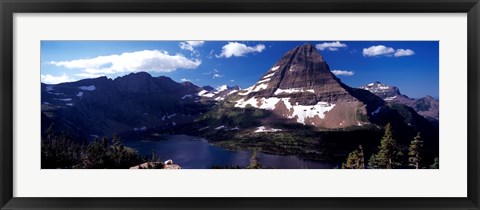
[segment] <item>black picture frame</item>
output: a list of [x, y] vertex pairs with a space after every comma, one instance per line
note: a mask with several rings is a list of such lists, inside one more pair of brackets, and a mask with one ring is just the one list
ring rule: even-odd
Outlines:
[[[479, 111], [479, 54], [479, 20], [480, 6], [478, 0], [407, 0], [403, 1], [393, 0], [339, 0], [335, 1], [327, 0], [259, 0], [254, 1], [240, 0], [223, 1], [219, 0], [73, 0], [0, 0], [1, 22], [0, 44], [1, 50], [0, 62], [1, 66], [0, 102], [0, 134], [1, 138], [0, 151], [0, 205], [1, 209], [67, 209], [71, 208], [82, 209], [375, 209], [479, 209], [479, 131], [478, 127]], [[147, 198], [26, 198], [13, 197], [13, 132], [13, 112], [15, 108], [13, 100], [13, 15], [16, 13], [126, 13], [200, 13], [205, 12], [220, 13], [241, 13], [254, 12], [277, 13], [281, 12], [296, 13], [418, 13], [467, 13], [468, 23], [468, 169], [468, 196], [464, 198], [304, 198]]]

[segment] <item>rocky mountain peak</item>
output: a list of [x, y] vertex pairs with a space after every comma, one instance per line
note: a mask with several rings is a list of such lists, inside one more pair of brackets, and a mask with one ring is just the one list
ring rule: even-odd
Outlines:
[[310, 105], [315, 104], [319, 101], [331, 102], [340, 100], [349, 101], [354, 100], [348, 93], [343, 84], [332, 74], [328, 65], [321, 54], [317, 50], [314, 45], [306, 44], [307, 45], [298, 46], [284, 54], [258, 81], [258, 82], [242, 93], [245, 95], [260, 97], [289, 97], [297, 103]]
[[402, 96], [403, 96], [400, 92], [400, 91], [397, 87], [388, 85], [380, 82], [379, 81], [375, 81], [375, 82], [367, 84], [367, 85], [359, 87], [361, 89], [367, 90], [382, 98], [383, 99], [387, 100], [387, 98], [389, 98], [393, 99], [393, 97]]
[[299, 123], [322, 127], [334, 128], [364, 125], [366, 118], [358, 116], [365, 116], [385, 103], [381, 99], [367, 91], [351, 88], [341, 82], [330, 70], [330, 68], [322, 56], [314, 46], [310, 44], [305, 45], [298, 46], [287, 52], [252, 86], [244, 90], [239, 91], [235, 96], [234, 106], [238, 108], [245, 108], [249, 106], [262, 109], [271, 110], [275, 116], [283, 118], [292, 119]]
[[430, 120], [439, 120], [439, 104], [438, 100], [430, 96], [429, 95], [418, 99], [411, 98], [405, 95], [401, 94], [399, 88], [376, 81], [376, 82], [371, 83], [364, 86], [358, 87], [361, 89], [367, 90], [381, 98], [387, 102], [401, 104], [408, 106], [412, 108], [421, 115], [426, 118]]

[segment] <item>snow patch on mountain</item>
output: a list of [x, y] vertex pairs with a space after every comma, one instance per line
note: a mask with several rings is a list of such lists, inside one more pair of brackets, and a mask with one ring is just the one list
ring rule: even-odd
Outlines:
[[258, 81], [257, 84], [258, 84], [270, 81], [272, 79], [270, 78], [266, 78], [266, 79]]
[[276, 95], [284, 93], [290, 94], [292, 93], [305, 92], [309, 92], [314, 93], [316, 92], [312, 89], [309, 89], [305, 90], [298, 88], [282, 89], [278, 88], [274, 93], [274, 95]]
[[253, 88], [254, 88], [254, 86], [250, 86], [250, 87], [244, 90], [241, 90], [246, 92], [243, 92], [237, 94], [239, 95], [243, 95], [243, 96], [247, 95], [251, 93]]
[[46, 86], [46, 90], [47, 92], [50, 91], [54, 91], [53, 87], [51, 86]]
[[226, 128], [224, 127], [226, 126], [223, 125], [219, 126], [213, 129], [218, 130]]
[[184, 95], [181, 99], [183, 99], [192, 98], [192, 94], [186, 94], [188, 95]]
[[202, 96], [207, 97], [211, 98], [215, 96], [215, 94], [213, 93], [209, 93], [205, 94]]
[[83, 96], [83, 91], [82, 93], [81, 91], [77, 93], [76, 96], [81, 97]]
[[305, 120], [310, 118], [319, 117], [320, 119], [324, 119], [326, 113], [335, 107], [335, 105], [327, 102], [319, 102], [314, 105], [300, 105], [298, 104], [292, 105], [289, 98], [279, 98], [275, 97], [265, 98], [257, 98], [253, 97], [247, 100], [243, 99], [238, 100], [234, 106], [238, 108], [245, 108], [249, 106], [256, 108], [268, 110], [274, 110], [279, 102], [282, 101], [289, 112], [286, 117], [290, 119], [296, 118], [296, 121], [299, 123], [305, 124]]
[[217, 86], [217, 91], [214, 93], [218, 93], [228, 89], [228, 86], [226, 85], [222, 85], [218, 87]]
[[80, 89], [86, 91], [93, 91], [97, 88], [93, 85], [89, 85], [91, 86], [83, 86], [77, 87]]
[[273, 76], [275, 73], [274, 71], [273, 73], [271, 73], [267, 75], [266, 75], [262, 78], [266, 79], [264, 78], [269, 78]]
[[274, 132], [278, 132], [282, 131], [281, 129], [267, 128], [265, 126], [261, 126], [256, 128], [258, 129], [253, 132], [257, 133], [261, 133]]
[[146, 131], [147, 129], [147, 127], [145, 126], [143, 126], [139, 128], [133, 128], [134, 131]]
[[293, 113], [290, 117], [289, 115], [288, 118], [292, 118], [297, 117], [297, 122], [304, 124], [305, 124], [305, 119], [309, 118], [313, 118], [317, 116], [322, 119], [326, 118], [325, 117], [325, 113], [329, 111], [335, 107], [335, 104], [331, 104], [327, 102], [319, 102], [315, 105], [294, 105], [293, 108]]
[[202, 96], [207, 93], [209, 92], [206, 90], [202, 90], [197, 93], [198, 96]]
[[378, 82], [374, 82], [376, 83], [370, 83], [366, 86], [363, 86], [359, 88], [367, 90], [373, 93], [385, 92], [386, 91], [391, 89], [392, 87], [389, 86]]
[[226, 94], [229, 95], [230, 95], [234, 93], [238, 92], [238, 90], [233, 90], [228, 93]]
[[377, 114], [380, 113], [381, 107], [378, 107], [375, 111], [370, 114], [373, 116]]
[[383, 100], [388, 101], [394, 100], [397, 96], [394, 96], [392, 97], [388, 97]]
[[275, 66], [271, 68], [271, 71], [277, 71], [275, 70], [279, 69], [280, 66]]
[[260, 84], [256, 85], [254, 89], [253, 88], [252, 92], [257, 92], [262, 90], [267, 89], [268, 85], [266, 84]]

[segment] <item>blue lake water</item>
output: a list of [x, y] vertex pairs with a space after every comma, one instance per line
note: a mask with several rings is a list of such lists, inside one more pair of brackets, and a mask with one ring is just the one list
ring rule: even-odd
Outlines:
[[[202, 138], [184, 135], [168, 135], [165, 140], [153, 141], [129, 141], [125, 142], [126, 146], [136, 149], [140, 154], [150, 156], [153, 149], [162, 161], [172, 159], [174, 163], [178, 164], [184, 169], [208, 169], [214, 166], [239, 166], [244, 167], [248, 166], [253, 151], [232, 151], [209, 144], [208, 141]], [[323, 162], [306, 160], [300, 159], [294, 156], [288, 156], [268, 154], [257, 152], [257, 157], [263, 166], [280, 169], [297, 169], [306, 168], [311, 169], [318, 168], [334, 168], [333, 164]]]

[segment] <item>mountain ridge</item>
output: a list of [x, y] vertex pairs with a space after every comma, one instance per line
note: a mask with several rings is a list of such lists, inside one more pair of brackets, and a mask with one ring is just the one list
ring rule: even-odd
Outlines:
[[408, 106], [412, 108], [419, 114], [428, 119], [432, 121], [439, 121], [439, 104], [438, 100], [429, 95], [419, 98], [411, 98], [406, 95], [400, 93], [399, 87], [388, 85], [377, 81], [367, 85], [358, 87], [361, 89], [364, 89], [369, 91], [378, 96], [387, 102], [394, 103], [399, 103]]

